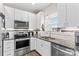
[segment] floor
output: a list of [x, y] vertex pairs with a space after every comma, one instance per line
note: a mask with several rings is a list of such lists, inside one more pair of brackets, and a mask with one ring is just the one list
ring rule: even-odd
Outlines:
[[24, 55], [25, 56], [42, 56], [35, 50], [32, 51]]

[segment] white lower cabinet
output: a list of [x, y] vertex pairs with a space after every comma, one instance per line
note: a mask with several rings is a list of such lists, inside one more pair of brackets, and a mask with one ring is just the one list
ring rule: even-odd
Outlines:
[[4, 40], [3, 45], [3, 55], [6, 56], [14, 56], [14, 40]]
[[35, 50], [40, 54], [43, 56], [51, 56], [51, 43], [37, 38], [31, 38], [30, 41], [30, 48], [31, 50]]
[[2, 46], [0, 46], [0, 56], [2, 56]]
[[36, 51], [38, 52], [43, 56], [51, 56], [51, 43], [40, 39], [37, 39], [36, 42]]
[[36, 38], [31, 38], [30, 41], [30, 50], [35, 50], [36, 48]]

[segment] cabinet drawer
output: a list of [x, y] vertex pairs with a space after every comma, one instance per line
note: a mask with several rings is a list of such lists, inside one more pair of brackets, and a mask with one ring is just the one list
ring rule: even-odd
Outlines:
[[14, 47], [14, 43], [10, 43], [12, 44], [4, 44], [4, 47], [7, 47], [5, 48], [10, 47]]
[[4, 50], [7, 49], [14, 49], [14, 40], [8, 40], [4, 41]]
[[4, 56], [14, 56], [14, 50], [9, 50], [11, 51], [4, 51]]
[[10, 45], [14, 44], [14, 40], [5, 40], [4, 43], [4, 45]]
[[14, 50], [14, 46], [7, 46], [9, 47], [4, 47], [4, 51]]

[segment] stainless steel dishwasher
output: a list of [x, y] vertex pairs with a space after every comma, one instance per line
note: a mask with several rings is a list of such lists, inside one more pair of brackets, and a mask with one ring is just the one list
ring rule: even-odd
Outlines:
[[52, 42], [51, 48], [52, 46], [51, 51], [52, 49], [51, 55], [54, 56], [74, 56], [75, 54], [74, 55], [74, 50], [60, 45], [56, 44], [53, 44]]

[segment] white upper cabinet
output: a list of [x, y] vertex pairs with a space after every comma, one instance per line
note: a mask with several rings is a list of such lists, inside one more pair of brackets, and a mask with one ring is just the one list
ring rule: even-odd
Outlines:
[[60, 4], [62, 3], [58, 3], [57, 6], [58, 18], [58, 26], [60, 27], [64, 27], [65, 26], [66, 16], [66, 4], [64, 3]]
[[[0, 2], [0, 13], [2, 13], [3, 6]], [[0, 31], [1, 29], [1, 25], [2, 19], [1, 21], [2, 18], [0, 16]], [[0, 34], [1, 34], [1, 33], [0, 32]]]
[[2, 3], [0, 3], [0, 12], [4, 13], [4, 7]]
[[40, 13], [39, 13], [36, 15], [37, 19], [36, 17], [37, 21], [36, 20], [37, 24], [37, 28], [40, 29], [41, 24], [41, 20], [40, 16], [41, 18]]
[[15, 20], [21, 20], [21, 16], [22, 18], [21, 13], [19, 9], [15, 9]]
[[28, 16], [27, 12], [17, 9], [15, 9], [15, 20], [24, 21], [28, 21]]
[[73, 27], [79, 26], [79, 4], [77, 3], [70, 3], [72, 4], [67, 4], [67, 18], [68, 26]]
[[8, 28], [12, 28], [13, 30], [14, 26], [14, 8], [8, 7], [9, 6], [4, 6], [5, 12], [5, 27]]
[[43, 23], [44, 25], [45, 21], [44, 12], [39, 12], [37, 15], [37, 28], [40, 29], [41, 29], [42, 25]]
[[36, 25], [37, 27], [36, 22], [36, 14], [31, 13], [27, 14], [29, 15], [29, 29], [36, 29]]
[[41, 25], [45, 23], [45, 17], [44, 12], [41, 12], [40, 15], [41, 21]]
[[30, 21], [28, 19], [29, 15], [28, 17], [28, 12], [24, 11], [21, 11], [21, 17], [22, 15], [21, 20], [23, 21], [27, 21], [25, 22]]
[[29, 22], [29, 17], [28, 12], [24, 11], [23, 14], [23, 20], [27, 22], [28, 20]]

